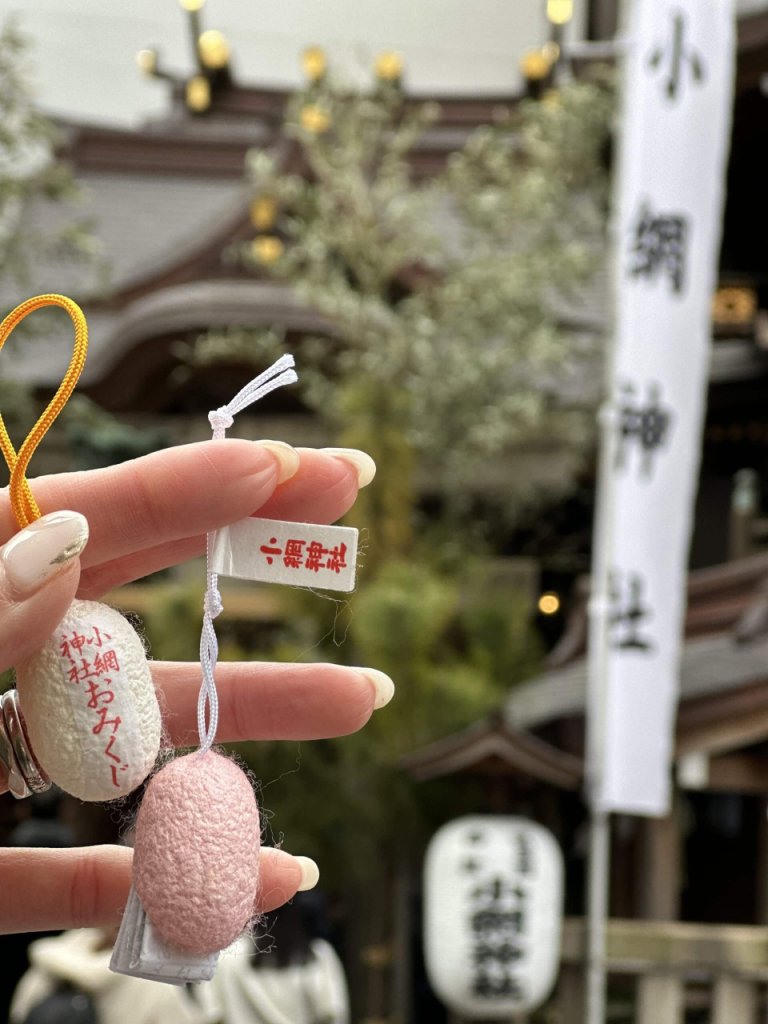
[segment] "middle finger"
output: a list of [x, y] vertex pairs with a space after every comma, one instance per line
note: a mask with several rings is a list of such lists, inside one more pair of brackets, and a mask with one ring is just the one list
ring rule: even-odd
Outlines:
[[[368, 668], [353, 668], [328, 664], [222, 663], [217, 666], [216, 679], [220, 707], [217, 739], [223, 742], [250, 740], [305, 740], [347, 735], [362, 728], [376, 709], [389, 702], [394, 692], [394, 684], [384, 673]], [[198, 742], [197, 719], [197, 696], [201, 675], [200, 664], [192, 662], [149, 662], [164, 713], [166, 728], [173, 746], [193, 746]]]

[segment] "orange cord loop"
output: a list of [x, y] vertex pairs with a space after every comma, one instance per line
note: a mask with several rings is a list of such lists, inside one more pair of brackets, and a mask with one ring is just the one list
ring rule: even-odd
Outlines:
[[68, 368], [56, 393], [31, 430], [17, 453], [10, 439], [3, 418], [0, 413], [0, 448], [11, 473], [9, 490], [12, 508], [20, 528], [24, 528], [42, 515], [32, 494], [25, 474], [32, 456], [45, 435], [63, 408], [74, 390], [83, 368], [87, 352], [87, 324], [83, 312], [74, 301], [65, 296], [51, 293], [32, 297], [19, 305], [0, 323], [0, 350], [16, 326], [33, 311], [48, 306], [57, 306], [65, 310], [72, 320], [75, 331], [74, 352]]

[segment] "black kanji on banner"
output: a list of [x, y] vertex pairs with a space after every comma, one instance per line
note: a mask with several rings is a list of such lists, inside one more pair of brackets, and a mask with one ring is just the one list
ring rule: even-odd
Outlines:
[[523, 887], [512, 885], [502, 877], [496, 876], [473, 889], [469, 895], [469, 922], [472, 935], [471, 949], [472, 967], [471, 989], [474, 995], [487, 999], [504, 998], [523, 1000], [525, 993], [515, 969], [518, 962], [524, 955], [523, 937], [528, 912], [526, 893]]
[[654, 381], [647, 386], [648, 398], [644, 404], [637, 401], [635, 384], [628, 382], [621, 387], [622, 395], [618, 408], [619, 441], [616, 465], [617, 469], [622, 469], [627, 465], [629, 448], [636, 446], [640, 451], [640, 471], [643, 476], [650, 477], [652, 473], [654, 456], [658, 449], [664, 445], [668, 438], [672, 419], [672, 415], [668, 408], [663, 406], [660, 401], [660, 386]]
[[704, 64], [698, 51], [688, 44], [686, 37], [686, 16], [684, 12], [679, 11], [671, 15], [672, 22], [671, 31], [665, 41], [653, 50], [648, 58], [648, 67], [655, 72], [660, 72], [667, 77], [662, 79], [663, 93], [671, 102], [680, 95], [687, 73], [694, 84], [702, 83], [705, 78]]
[[653, 616], [649, 606], [643, 604], [642, 598], [645, 582], [640, 574], [634, 572], [622, 574], [614, 571], [611, 575], [610, 597], [611, 605], [609, 620], [611, 633], [610, 640], [612, 648], [642, 652], [650, 652], [653, 648], [653, 643], [646, 635], [642, 635], [645, 621]]
[[516, 858], [515, 867], [517, 872], [523, 876], [528, 875], [532, 870], [532, 853], [529, 835], [523, 832], [518, 832], [515, 838]]
[[661, 274], [667, 277], [675, 293], [680, 293], [684, 287], [689, 233], [689, 218], [683, 213], [654, 213], [647, 203], [643, 203], [632, 229], [629, 257], [629, 275], [640, 276], [652, 279]]

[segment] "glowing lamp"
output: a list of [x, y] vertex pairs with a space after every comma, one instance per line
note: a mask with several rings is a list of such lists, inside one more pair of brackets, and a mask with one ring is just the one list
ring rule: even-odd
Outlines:
[[301, 111], [300, 116], [300, 123], [302, 128], [306, 131], [312, 134], [321, 134], [327, 131], [331, 124], [331, 117], [327, 110], [315, 104], [306, 105]]
[[203, 65], [208, 69], [218, 70], [226, 67], [229, 62], [231, 52], [229, 43], [223, 33], [214, 29], [203, 31], [198, 39], [198, 51]]
[[279, 259], [284, 250], [284, 245], [280, 238], [270, 235], [264, 235], [256, 237], [252, 242], [251, 247], [252, 255], [256, 261], [264, 265], [272, 265]]
[[520, 65], [522, 74], [527, 81], [540, 81], [546, 78], [550, 72], [552, 63], [547, 54], [542, 48], [525, 52]]
[[273, 226], [277, 212], [277, 203], [273, 195], [263, 194], [254, 198], [250, 205], [250, 220], [253, 226], [261, 231], [267, 230]]
[[325, 75], [327, 68], [327, 58], [324, 50], [318, 46], [313, 46], [304, 50], [302, 54], [301, 63], [302, 69], [306, 77], [311, 81], [318, 81]]
[[560, 610], [561, 604], [559, 596], [553, 592], [546, 592], [539, 597], [538, 604], [538, 609], [541, 614], [546, 615], [554, 615]]
[[152, 49], [141, 49], [136, 55], [135, 59], [137, 65], [141, 72], [147, 75], [153, 75], [157, 70], [157, 52]]
[[573, 13], [573, 0], [547, 0], [546, 12], [548, 21], [554, 25], [565, 25], [572, 19]]
[[376, 76], [380, 81], [394, 82], [398, 81], [402, 75], [404, 67], [404, 61], [400, 54], [393, 51], [387, 51], [382, 53], [376, 58], [374, 67]]
[[196, 113], [201, 113], [206, 111], [210, 107], [211, 99], [210, 85], [207, 79], [201, 75], [196, 75], [187, 81], [185, 91], [185, 98], [187, 107], [192, 111]]

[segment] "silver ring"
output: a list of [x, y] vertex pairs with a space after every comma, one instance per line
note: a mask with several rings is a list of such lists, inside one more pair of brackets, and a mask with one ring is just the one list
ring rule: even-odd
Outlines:
[[52, 784], [32, 753], [16, 689], [12, 689], [5, 692], [0, 699], [0, 793], [6, 788], [18, 799], [23, 799], [33, 793], [45, 792]]

